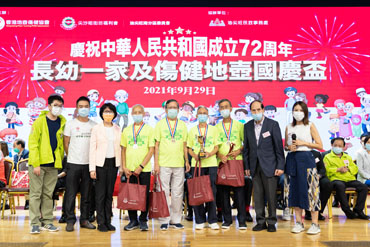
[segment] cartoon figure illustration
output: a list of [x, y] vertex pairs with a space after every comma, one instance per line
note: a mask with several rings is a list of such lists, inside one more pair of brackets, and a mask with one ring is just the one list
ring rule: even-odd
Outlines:
[[119, 90], [117, 90], [114, 97], [118, 103], [116, 106], [117, 112], [118, 113], [116, 122], [120, 127], [120, 118], [124, 119], [123, 120], [123, 123], [122, 130], [127, 127], [128, 123], [128, 120], [129, 108], [126, 102], [128, 98], [128, 94], [125, 90], [121, 89]]
[[219, 110], [219, 101], [216, 101], [214, 106], [211, 105], [209, 108], [209, 124], [214, 126], [218, 123], [223, 119]]
[[320, 94], [316, 94], [314, 97], [316, 104], [317, 119], [321, 119], [322, 117], [322, 113], [326, 114], [330, 112], [330, 110], [326, 108], [324, 104], [326, 104], [329, 97], [328, 95]]
[[162, 106], [163, 112], [161, 114], [154, 116], [154, 117], [156, 121], [160, 121], [162, 119], [166, 116], [165, 107], [166, 101], [164, 101], [161, 106]]
[[265, 105], [265, 114], [264, 112], [265, 117], [272, 119], [276, 119], [274, 118], [278, 115], [277, 111], [277, 108], [275, 106], [271, 105], [267, 105], [266, 107]]
[[6, 118], [6, 123], [8, 124], [8, 128], [10, 128], [14, 129], [16, 124], [18, 126], [23, 126], [23, 123], [18, 119], [19, 111], [20, 111], [18, 107], [17, 103], [13, 102], [7, 102], [4, 109], [4, 114]]
[[193, 116], [193, 112], [195, 108], [195, 104], [194, 103], [190, 101], [186, 101], [186, 102], [182, 104], [182, 106], [180, 116], [180, 120], [184, 121], [186, 124], [195, 122], [197, 121], [196, 117]]
[[7, 128], [0, 131], [0, 138], [7, 143], [9, 152], [9, 157], [12, 157], [13, 145], [13, 144], [15, 140], [18, 136], [18, 134], [17, 130], [11, 128]]
[[349, 139], [349, 137], [353, 137], [351, 124], [349, 122], [346, 117], [347, 113], [344, 110], [345, 102], [346, 104], [345, 100], [341, 99], [337, 99], [336, 101], [335, 99], [334, 105], [337, 109], [337, 113], [339, 116], [339, 134], [341, 137]]
[[330, 114], [329, 119], [330, 119], [330, 123], [329, 134], [331, 135], [330, 139], [334, 139], [335, 137], [339, 137], [339, 115], [337, 114]]
[[263, 99], [262, 94], [257, 92], [257, 93], [250, 92], [245, 95], [244, 96], [244, 102], [243, 102], [237, 105], [242, 108], [245, 108], [249, 114], [250, 116], [250, 105], [254, 100], [258, 100], [262, 102], [263, 102]]
[[143, 119], [143, 121], [145, 124], [149, 124], [150, 120], [150, 113], [149, 112], [145, 112]]
[[56, 94], [63, 97], [63, 95], [66, 91], [66, 89], [62, 86], [56, 86], [54, 89], [55, 94]]
[[235, 119], [236, 119], [240, 122], [244, 124], [247, 122], [248, 117], [248, 113], [246, 109], [239, 109], [235, 111]]
[[87, 96], [89, 98], [90, 102], [90, 112], [89, 117], [96, 117], [97, 115], [96, 108], [101, 105], [101, 104], [104, 100], [103, 97], [101, 97], [99, 102], [98, 103], [99, 95], [99, 91], [94, 89], [92, 89], [88, 91]]
[[297, 89], [293, 87], [288, 87], [284, 89], [284, 94], [289, 98], [284, 101], [284, 107], [286, 108], [287, 114], [287, 123], [291, 123], [292, 121], [292, 110], [293, 106], [295, 103], [296, 102], [294, 97], [297, 92]]
[[353, 135], [358, 138], [360, 138], [362, 132], [361, 123], [362, 119], [360, 115], [359, 114], [355, 114], [353, 115], [352, 116], [352, 127]]
[[296, 102], [301, 101], [307, 104], [308, 104], [308, 101], [306, 96], [305, 93], [296, 93], [294, 97], [294, 98]]
[[354, 108], [354, 104], [351, 102], [347, 102], [344, 107], [344, 111], [346, 114], [346, 122], [349, 123], [351, 118], [352, 118], [352, 112]]
[[363, 133], [365, 133], [365, 134], [369, 132], [368, 126], [370, 126], [370, 95], [368, 94], [367, 94], [362, 98], [364, 98], [363, 101], [364, 108], [363, 108], [362, 125]]
[[26, 102], [25, 105], [28, 109], [28, 114], [30, 118], [29, 122], [29, 126], [30, 124], [32, 127], [33, 122], [37, 119], [43, 109], [45, 109], [46, 105], [46, 100], [40, 97], [36, 97], [31, 101]]
[[360, 98], [361, 108], [364, 108], [363, 100], [364, 100], [365, 95], [367, 95], [367, 93], [365, 89], [363, 88], [359, 88], [357, 89], [356, 90], [356, 95]]

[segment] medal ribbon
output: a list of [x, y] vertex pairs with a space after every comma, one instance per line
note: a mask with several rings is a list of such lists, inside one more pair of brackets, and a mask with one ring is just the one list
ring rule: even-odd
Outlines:
[[207, 124], [205, 129], [205, 133], [206, 134], [202, 135], [199, 125], [197, 126], [198, 128], [199, 136], [203, 136], [204, 138], [203, 147], [205, 147], [206, 142], [206, 138], [208, 130], [208, 124]]
[[224, 132], [226, 136], [228, 141], [230, 141], [231, 134], [232, 128], [233, 120], [231, 120], [230, 125], [229, 131], [226, 131], [225, 125], [223, 121], [222, 120], [222, 124], [224, 131]]
[[168, 118], [166, 118], [167, 123], [171, 136], [172, 140], [176, 139], [175, 138], [175, 133], [177, 128], [178, 120], [176, 119], [175, 125], [173, 130], [169, 122]]
[[133, 134], [134, 144], [137, 144], [137, 137], [141, 131], [145, 124], [144, 122], [143, 122], [137, 132], [136, 134], [135, 131], [135, 124], [133, 124]]

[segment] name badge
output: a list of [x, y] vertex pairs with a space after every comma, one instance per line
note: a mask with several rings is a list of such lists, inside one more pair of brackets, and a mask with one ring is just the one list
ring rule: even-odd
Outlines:
[[271, 135], [269, 131], [266, 132], [262, 134], [263, 138], [266, 138], [270, 136]]
[[320, 161], [320, 159], [319, 158], [315, 158], [315, 163], [321, 162]]
[[343, 161], [346, 166], [350, 165], [349, 164], [349, 161], [347, 160], [345, 160]]

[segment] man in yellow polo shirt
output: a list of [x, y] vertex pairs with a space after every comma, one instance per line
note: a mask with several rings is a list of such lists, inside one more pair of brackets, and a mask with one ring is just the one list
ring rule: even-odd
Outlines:
[[[217, 152], [218, 161], [225, 163], [229, 160], [233, 159], [238, 160], [242, 160], [242, 154], [244, 135], [244, 125], [238, 121], [233, 120], [231, 117], [232, 107], [231, 102], [227, 99], [223, 99], [219, 101], [219, 106], [220, 112], [224, 120], [215, 126], [220, 133], [219, 138], [220, 143], [218, 154]], [[229, 229], [232, 222], [232, 218], [230, 200], [230, 191], [233, 190], [235, 197], [235, 202], [238, 212], [237, 217], [239, 224], [239, 230], [246, 230], [246, 214], [244, 192], [244, 187], [218, 186], [222, 191], [218, 194], [221, 196], [222, 206], [222, 212], [224, 219], [222, 226], [223, 229]], [[230, 147], [233, 143], [234, 145], [233, 151], [229, 154]]]
[[122, 162], [120, 172], [125, 174], [130, 183], [138, 183], [138, 175], [140, 184], [147, 186], [146, 196], [146, 211], [141, 213], [138, 221], [137, 211], [131, 210], [128, 211], [130, 223], [124, 227], [124, 230], [128, 231], [140, 228], [143, 232], [148, 230], [147, 218], [148, 212], [151, 171], [152, 170], [150, 160], [153, 155], [155, 146], [154, 135], [154, 131], [152, 127], [144, 123], [143, 119], [145, 112], [143, 105], [136, 105], [132, 107], [132, 116], [134, 123], [123, 130], [121, 138], [122, 154]]
[[[336, 192], [337, 197], [342, 209], [348, 218], [351, 219], [358, 218], [368, 220], [369, 216], [365, 215], [363, 212], [367, 195], [368, 189], [366, 185], [358, 181], [355, 176], [358, 172], [358, 167], [354, 163], [349, 155], [343, 152], [343, 148], [345, 147], [345, 142], [344, 138], [339, 137], [331, 140], [332, 147], [332, 151], [324, 156], [324, 162], [327, 176], [332, 183], [333, 187]], [[353, 211], [350, 209], [345, 191], [347, 187], [351, 187], [355, 188], [358, 194], [356, 204]]]
[[[181, 224], [182, 210], [182, 206], [184, 190], [184, 162], [187, 172], [191, 169], [188, 161], [187, 142], [187, 128], [184, 122], [177, 119], [177, 117], [179, 110], [179, 104], [175, 99], [171, 99], [166, 101], [165, 108], [167, 116], [158, 122], [155, 128], [155, 138], [156, 142], [155, 147], [155, 173], [159, 174], [163, 189], [165, 192], [170, 213], [170, 217], [163, 218], [159, 218], [160, 226], [160, 230], [167, 230], [169, 226], [177, 229], [181, 229], [185, 227]], [[170, 191], [171, 193], [171, 204], [169, 199]]]
[[[218, 150], [219, 140], [219, 132], [217, 128], [208, 124], [207, 125], [208, 115], [208, 109], [204, 106], [199, 106], [197, 110], [197, 118], [199, 122], [199, 125], [193, 127], [188, 134], [188, 148], [189, 154], [193, 157], [192, 162], [192, 169], [191, 174], [194, 174], [194, 169], [197, 162], [201, 162], [201, 175], [210, 175], [210, 181], [214, 197], [216, 199], [216, 183], [218, 164], [216, 154]], [[211, 229], [218, 230], [220, 226], [217, 224], [216, 201], [215, 199], [214, 201], [194, 207], [196, 225], [196, 229], [200, 230], [204, 228], [204, 224], [206, 221], [206, 212], [208, 212], [208, 222]]]

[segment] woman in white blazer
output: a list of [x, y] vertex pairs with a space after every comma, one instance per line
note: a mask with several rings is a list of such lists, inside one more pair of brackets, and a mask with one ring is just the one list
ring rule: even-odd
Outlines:
[[112, 208], [113, 194], [115, 182], [116, 181], [118, 168], [121, 163], [121, 150], [120, 146], [121, 132], [119, 127], [111, 121], [118, 115], [114, 105], [110, 103], [105, 103], [100, 109], [100, 116], [103, 120], [103, 122], [93, 127], [91, 134], [89, 160], [89, 165], [90, 175], [92, 179], [96, 179], [95, 190], [95, 196], [97, 216], [98, 230], [102, 232], [114, 231], [115, 227], [111, 224]]

